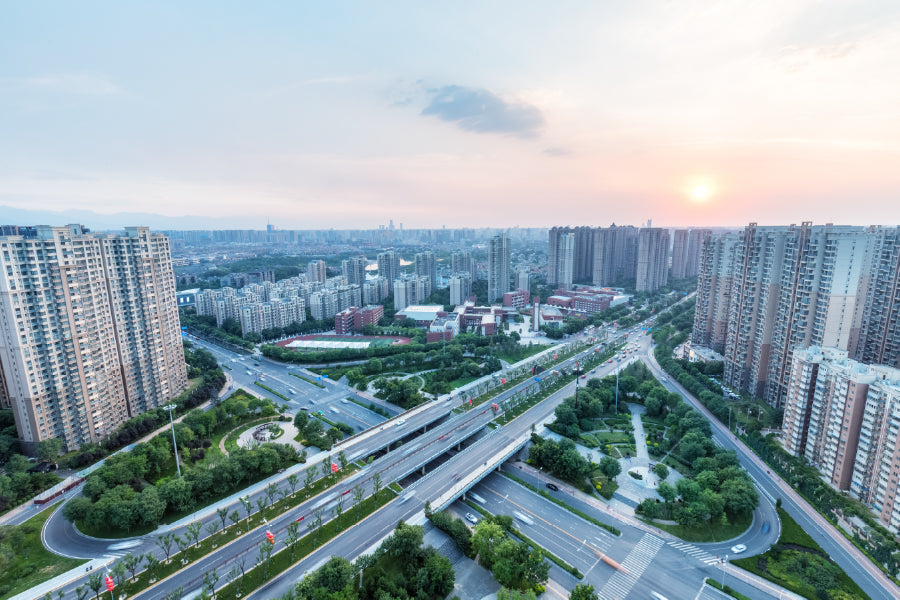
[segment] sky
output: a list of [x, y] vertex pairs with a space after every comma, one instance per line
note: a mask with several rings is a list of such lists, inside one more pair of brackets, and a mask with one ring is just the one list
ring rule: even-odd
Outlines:
[[670, 226], [813, 223], [900, 224], [900, 2], [829, 0], [550, 2], [297, 2], [291, 1], [19, 2], [0, 0], [0, 223], [4, 208], [49, 211], [80, 209], [106, 214], [123, 212], [215, 217], [216, 227], [265, 228], [375, 228], [392, 220], [408, 228], [639, 224]]

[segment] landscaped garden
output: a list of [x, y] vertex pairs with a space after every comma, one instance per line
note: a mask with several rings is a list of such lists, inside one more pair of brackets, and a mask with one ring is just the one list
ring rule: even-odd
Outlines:
[[779, 506], [778, 511], [782, 526], [782, 533], [776, 545], [769, 551], [758, 556], [735, 559], [732, 563], [812, 600], [860, 600], [870, 598], [862, 590], [794, 520]]

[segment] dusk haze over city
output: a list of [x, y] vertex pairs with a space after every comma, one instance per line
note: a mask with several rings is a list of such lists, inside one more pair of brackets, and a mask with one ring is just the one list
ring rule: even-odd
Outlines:
[[690, 0], [430, 2], [0, 0], [0, 600], [895, 600], [900, 598], [900, 3], [896, 0]]

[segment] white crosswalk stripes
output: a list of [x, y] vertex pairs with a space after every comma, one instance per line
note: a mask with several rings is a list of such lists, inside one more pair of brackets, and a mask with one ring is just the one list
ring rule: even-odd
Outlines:
[[650, 564], [664, 543], [659, 537], [649, 534], [645, 534], [632, 550], [621, 564], [623, 570], [617, 570], [598, 593], [599, 600], [624, 600], [642, 574]]
[[714, 556], [703, 550], [691, 544], [684, 542], [669, 541], [668, 545], [678, 549], [708, 565], [711, 565], [719, 562], [719, 557]]

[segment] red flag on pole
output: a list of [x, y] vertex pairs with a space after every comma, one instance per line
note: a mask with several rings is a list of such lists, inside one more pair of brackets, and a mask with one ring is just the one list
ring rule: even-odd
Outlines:
[[108, 591], [112, 592], [115, 586], [113, 580], [108, 574], [105, 578], [105, 584], [108, 590]]
[[470, 397], [468, 400], [468, 404], [470, 405], [472, 404], [472, 400]]
[[333, 473], [336, 473], [338, 471], [338, 467], [335, 463], [331, 463], [331, 469]]

